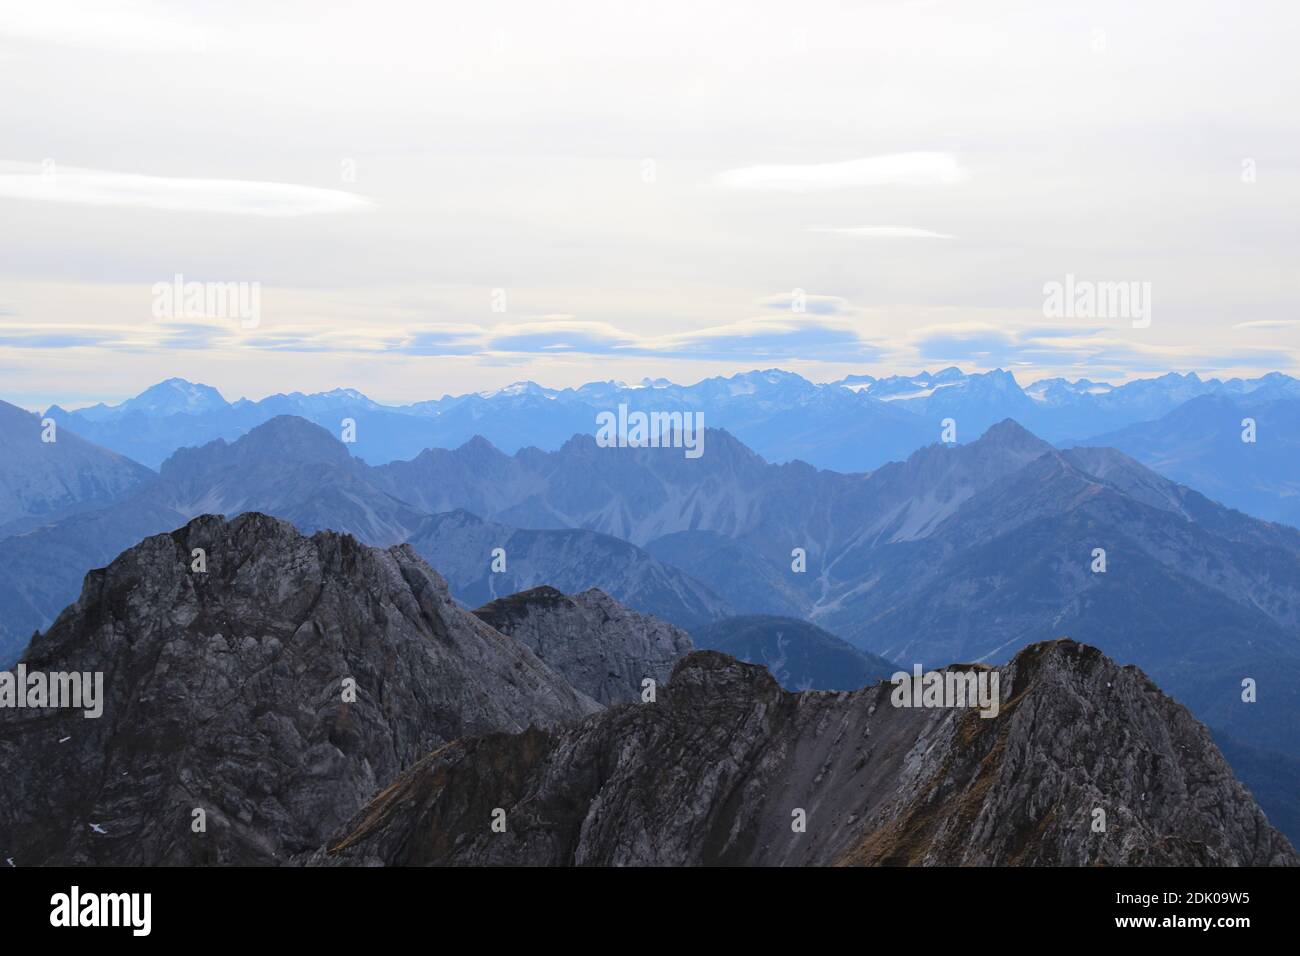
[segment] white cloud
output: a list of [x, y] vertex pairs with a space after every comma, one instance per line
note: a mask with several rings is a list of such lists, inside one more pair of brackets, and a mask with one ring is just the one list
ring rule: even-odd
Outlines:
[[0, 198], [108, 206], [129, 206], [179, 211], [274, 217], [287, 217], [358, 210], [374, 205], [368, 198], [353, 193], [287, 183], [250, 181], [159, 177], [44, 164], [0, 162]]
[[[528, 365], [570, 385], [601, 377], [732, 372], [760, 347], [788, 368], [805, 359], [875, 372], [921, 363], [912, 331], [956, 319], [1043, 329], [1041, 282], [1068, 272], [1158, 284], [1170, 321], [1123, 333], [1141, 346], [1235, 355], [1244, 343], [1300, 354], [1300, 292], [1277, 271], [1300, 252], [1285, 214], [1300, 208], [1300, 138], [1291, 117], [1300, 88], [1292, 47], [1300, 6], [1265, 0], [1255, 17], [1186, 16], [1175, 1], [1096, 0], [1086, 11], [1000, 0], [978, 4], [755, 0], [739, 18], [731, 5], [666, 0], [629, 10], [577, 0], [541, 5], [512, 0], [454, 7], [403, 0], [299, 3], [167, 3], [162, 0], [0, 0], [0, 157], [171, 177], [299, 183], [363, 193], [375, 203], [365, 216], [204, 215], [198, 228], [157, 228], [184, 219], [144, 208], [178, 199], [165, 181], [145, 201], [127, 181], [96, 185], [74, 202], [4, 199], [37, 184], [11, 181], [0, 198], [0, 307], [23, 321], [0, 349], [4, 386], [52, 393], [99, 389], [111, 366], [126, 395], [150, 381], [217, 368], [240, 388], [330, 387], [359, 378], [419, 398], [431, 387], [470, 391], [516, 379]], [[176, 275], [264, 284], [260, 328], [165, 329], [150, 323], [150, 284]], [[1121, 367], [1120, 345], [1016, 333], [1009, 356], [1038, 362], [1046, 375]], [[874, 369], [838, 330], [717, 329], [755, 313], [788, 317], [794, 288], [808, 290], [802, 320], [828, 316], [858, 320], [864, 338], [889, 345], [889, 361]], [[203, 185], [209, 209], [271, 212], [238, 183], [238, 203]], [[527, 327], [555, 313], [602, 319], [601, 325]], [[490, 291], [509, 289], [509, 316], [489, 311]], [[1258, 161], [1259, 183], [1241, 183], [1243, 158]], [[80, 324], [111, 323], [104, 346]], [[1095, 27], [1106, 27], [1107, 54], [1092, 51]], [[961, 237], [948, 241], [898, 230], [920, 228]]]
[[839, 296], [809, 293], [800, 289], [761, 298], [758, 304], [768, 309], [795, 312], [806, 312], [818, 315], [842, 315], [853, 311], [853, 306], [849, 301]]
[[1239, 330], [1280, 331], [1300, 327], [1300, 320], [1264, 320], [1250, 321], [1234, 324], [1231, 328]]
[[163, 8], [151, 4], [125, 3], [115, 0], [90, 3], [65, 0], [43, 0], [39, 3], [7, 3], [0, 33], [31, 40], [82, 47], [139, 51], [193, 50], [202, 42], [199, 30], [176, 19]]
[[949, 185], [963, 181], [969, 175], [956, 159], [949, 154], [936, 152], [910, 152], [877, 156], [839, 162], [796, 165], [757, 165], [725, 171], [715, 177], [715, 184], [723, 188], [738, 190], [802, 192], [888, 185]]
[[921, 238], [956, 239], [953, 235], [913, 227], [893, 226], [860, 226], [858, 227], [810, 227], [808, 231], [813, 232], [826, 233], [873, 238]]

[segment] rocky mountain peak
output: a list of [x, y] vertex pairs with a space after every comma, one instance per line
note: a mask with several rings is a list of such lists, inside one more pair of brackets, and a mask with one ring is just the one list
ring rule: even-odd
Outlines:
[[570, 607], [574, 605], [573, 601], [559, 590], [548, 585], [543, 585], [500, 598], [477, 609], [474, 614], [495, 626], [499, 623], [505, 624], [509, 619], [526, 617], [531, 613], [541, 610], [547, 610], [557, 607]]
[[[104, 674], [103, 717], [85, 720], [79, 710], [0, 709], [0, 764], [15, 769], [0, 780], [0, 853], [22, 865], [49, 863], [275, 863], [312, 849], [378, 789], [425, 754], [459, 737], [496, 730], [515, 732], [575, 719], [599, 709], [527, 649], [455, 604], [444, 581], [406, 546], [377, 550], [333, 531], [304, 537], [285, 521], [250, 512], [235, 519], [203, 516], [172, 533], [150, 537], [87, 577], [81, 596], [29, 648], [23, 662], [30, 670], [96, 672]], [[191, 815], [201, 808], [209, 824], [205, 835], [190, 831]]]
[[732, 698], [774, 703], [780, 699], [783, 693], [778, 683], [765, 666], [741, 661], [727, 654], [711, 650], [696, 650], [684, 657], [673, 669], [668, 686], [668, 694], [676, 706], [691, 706], [693, 701], [699, 703], [712, 698]]
[[1042, 453], [1052, 450], [1052, 445], [1036, 436], [1013, 419], [1006, 418], [989, 427], [978, 440], [992, 447]]
[[473, 612], [493, 627], [523, 643], [582, 692], [605, 705], [641, 699], [647, 677], [660, 685], [666, 683], [675, 663], [692, 649], [691, 637], [680, 628], [628, 608], [595, 587], [570, 597], [551, 587], [542, 586], [494, 601]]

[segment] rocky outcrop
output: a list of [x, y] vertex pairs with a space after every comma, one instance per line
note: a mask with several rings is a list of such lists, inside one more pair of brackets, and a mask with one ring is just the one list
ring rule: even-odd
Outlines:
[[[289, 524], [254, 512], [231, 519], [200, 517], [179, 530], [144, 540], [86, 578], [80, 598], [31, 644], [23, 660], [29, 671], [103, 672], [103, 716], [88, 720], [80, 710], [0, 709], [0, 855], [16, 864], [273, 864], [314, 849], [382, 786], [427, 753], [455, 739], [492, 731], [517, 732], [580, 717], [599, 709], [527, 649], [455, 604], [442, 578], [405, 545], [378, 551], [332, 531], [304, 537]], [[205, 551], [206, 571], [192, 571], [194, 549]]]
[[656, 618], [633, 611], [596, 588], [569, 597], [554, 588], [543, 586], [491, 602], [473, 612], [493, 627], [523, 643], [576, 688], [603, 704], [640, 700], [645, 678], [653, 679], [658, 686], [666, 683], [675, 664], [693, 649], [691, 638], [685, 631]]
[[312, 860], [320, 864], [349, 864], [1170, 865], [1296, 864], [1296, 854], [1233, 776], [1202, 726], [1133, 667], [1119, 667], [1093, 648], [1062, 640], [1031, 645], [1000, 670], [1001, 711], [991, 719], [969, 709], [895, 708], [887, 682], [853, 692], [783, 692], [766, 671], [714, 652], [695, 652], [679, 664], [657, 702], [616, 707], [563, 730], [488, 735], [456, 742], [427, 756], [362, 810]]

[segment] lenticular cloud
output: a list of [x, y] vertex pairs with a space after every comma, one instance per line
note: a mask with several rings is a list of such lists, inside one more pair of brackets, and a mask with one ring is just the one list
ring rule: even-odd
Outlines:
[[913, 152], [877, 156], [832, 163], [793, 165], [758, 165], [729, 170], [715, 176], [715, 184], [723, 188], [739, 190], [799, 192], [886, 185], [946, 185], [960, 182], [968, 176], [965, 170], [950, 154], [934, 152]]
[[276, 217], [287, 217], [353, 211], [374, 205], [368, 198], [350, 192], [285, 183], [163, 177], [30, 163], [0, 163], [0, 198], [7, 198], [108, 206], [132, 206], [165, 210]]

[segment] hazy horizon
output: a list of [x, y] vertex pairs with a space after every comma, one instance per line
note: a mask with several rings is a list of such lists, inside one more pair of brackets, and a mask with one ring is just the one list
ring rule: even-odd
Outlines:
[[[25, 403], [1, 394], [0, 399], [38, 414], [55, 405], [69, 411], [77, 411], [98, 405], [115, 406], [138, 396], [151, 388], [175, 380], [196, 386], [213, 388], [230, 404], [245, 400], [257, 402], [276, 395], [319, 394], [343, 391], [355, 391], [383, 406], [399, 407], [413, 402], [387, 401], [381, 393], [371, 393], [344, 383], [313, 392], [283, 384], [279, 387], [268, 387], [260, 394], [231, 393], [210, 382], [186, 379], [182, 376], [170, 376], [160, 380], [143, 384], [132, 392], [74, 404], [57, 400], [34, 403]], [[665, 376], [647, 377], [637, 381], [617, 379], [593, 379], [574, 386], [557, 386], [533, 379], [517, 379], [495, 388], [430, 394], [413, 401], [425, 401], [472, 394], [488, 396], [518, 384], [534, 384], [544, 389], [557, 391], [572, 390], [586, 385], [608, 383], [634, 388], [643, 386], [644, 382], [662, 380]], [[905, 378], [937, 375], [954, 367], [964, 375], [1005, 372], [1013, 377], [1020, 388], [1024, 389], [1044, 379], [1028, 379], [1016, 376], [1014, 370], [997, 368], [978, 372], [971, 372], [958, 366], [935, 366], [930, 368], [887, 372], [874, 376], [878, 380], [895, 376]], [[1202, 381], [1215, 380], [1227, 381], [1234, 377], [1202, 374], [1195, 370], [1171, 370], [1150, 375], [1134, 375], [1122, 381], [1108, 381], [1085, 375], [1070, 379], [1071, 384], [1086, 380], [1098, 385], [1120, 386], [1137, 381], [1150, 381], [1170, 374], [1186, 378], [1196, 376]], [[778, 366], [756, 367], [735, 372], [679, 381], [668, 380], [672, 386], [692, 388], [712, 379], [730, 379], [741, 376], [771, 372], [791, 372]], [[1271, 374], [1289, 374], [1275, 369], [1252, 376], [1238, 377], [1251, 380]], [[820, 380], [801, 376], [816, 385], [836, 384], [840, 379]]]
[[[1290, 225], [1300, 204], [1300, 131], [1291, 105], [1300, 89], [1290, 41], [1300, 17], [1293, 5], [1262, 3], [1246, 15], [1222, 3], [1091, 4], [1086, 10], [931, 2], [756, 4], [737, 9], [676, 2], [611, 10], [496, 2], [450, 13], [406, 3], [298, 5], [47, 2], [4, 2], [0, 41], [5, 146], [0, 152], [0, 372], [7, 401], [79, 405], [125, 397], [170, 376], [208, 383], [233, 396], [350, 386], [391, 404], [499, 387], [526, 378], [565, 388], [596, 380], [697, 379], [778, 365], [817, 381], [956, 365], [973, 372], [1006, 367], [1022, 382], [1057, 376], [1121, 382], [1178, 368], [1223, 378], [1300, 371], [1300, 237]], [[258, 320], [156, 309], [154, 287], [174, 281], [257, 286]], [[1145, 287], [1145, 315], [1052, 316], [1046, 287], [1072, 281]]]

